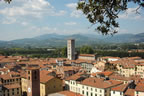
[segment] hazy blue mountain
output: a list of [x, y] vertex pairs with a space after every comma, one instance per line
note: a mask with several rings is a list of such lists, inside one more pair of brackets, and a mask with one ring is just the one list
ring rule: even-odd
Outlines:
[[54, 38], [57, 39], [61, 39], [67, 37], [64, 35], [59, 35], [55, 33], [51, 33], [53, 34], [46, 34], [39, 36], [33, 38], [39, 40], [54, 39]]
[[144, 42], [144, 33], [142, 33], [134, 35], [133, 40], [136, 42]]
[[133, 38], [134, 35], [132, 34], [117, 34], [113, 36], [109, 36], [103, 39], [106, 39], [104, 40], [114, 43], [125, 43], [134, 42], [130, 39]]
[[140, 42], [144, 42], [144, 33], [139, 33], [141, 34], [117, 34], [113, 36], [109, 35], [107, 36], [92, 34], [81, 34], [67, 35], [51, 34], [47, 34], [39, 36], [32, 38], [19, 39], [10, 41], [0, 41], [0, 47], [24, 47], [28, 46], [35, 47], [61, 47], [66, 46], [67, 40], [68, 39], [75, 39], [76, 41], [76, 46], [89, 45], [99, 44], [108, 43], [125, 43], [134, 42], [132, 43], [138, 42], [136, 43]]

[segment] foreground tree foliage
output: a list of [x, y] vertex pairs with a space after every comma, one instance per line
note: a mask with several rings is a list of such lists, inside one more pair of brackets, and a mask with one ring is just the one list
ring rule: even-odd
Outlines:
[[128, 7], [127, 8], [128, 3], [132, 2], [139, 5], [139, 6], [136, 10], [137, 13], [139, 11], [137, 11], [140, 7], [144, 7], [144, 0], [80, 0], [78, 4], [77, 10], [82, 10], [82, 11], [86, 16], [90, 23], [92, 23], [92, 25], [96, 24], [96, 29], [94, 30], [98, 30], [97, 31], [102, 33], [104, 35], [117, 33], [116, 27], [117, 29], [119, 26], [119, 24], [116, 19], [118, 18], [118, 14], [121, 12], [126, 11]]
[[4, 0], [5, 2], [9, 3], [13, 0]]

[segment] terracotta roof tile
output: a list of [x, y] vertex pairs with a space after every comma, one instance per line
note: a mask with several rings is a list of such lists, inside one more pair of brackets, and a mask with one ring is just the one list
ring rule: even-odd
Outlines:
[[135, 90], [133, 89], [127, 89], [127, 91], [125, 93], [126, 96], [134, 96], [134, 94]]
[[82, 96], [84, 95], [80, 95], [80, 94], [69, 91], [60, 91], [62, 92], [57, 92], [64, 95], [65, 96]]
[[96, 74], [102, 74], [106, 76], [109, 76], [113, 74], [113, 72], [109, 71], [105, 71], [103, 72], [99, 72]]
[[144, 84], [140, 83], [138, 85], [137, 83], [135, 90], [137, 91], [144, 92]]
[[41, 83], [45, 83], [54, 78], [56, 78], [54, 76], [50, 76], [46, 75], [50, 72], [44, 70], [42, 71], [40, 71], [40, 81]]
[[82, 80], [82, 84], [95, 87], [98, 88], [107, 88], [118, 85], [122, 84], [124, 82], [113, 80], [106, 80], [98, 78], [97, 78], [92, 77], [88, 78], [83, 81]]
[[123, 84], [118, 86], [117, 86], [113, 88], [112, 89], [112, 90], [117, 91], [124, 92], [128, 86], [128, 84]]
[[[0, 75], [0, 78], [4, 79], [4, 80], [16, 78], [21, 78], [19, 73], [13, 74], [13, 72], [11, 73]], [[20, 76], [15, 76], [18, 75]]]
[[10, 89], [20, 88], [20, 84], [12, 84], [8, 85], [4, 85], [5, 88]]
[[81, 77], [81, 76], [83, 73], [82, 71], [81, 73], [77, 73], [71, 76], [66, 78], [66, 80], [76, 80]]

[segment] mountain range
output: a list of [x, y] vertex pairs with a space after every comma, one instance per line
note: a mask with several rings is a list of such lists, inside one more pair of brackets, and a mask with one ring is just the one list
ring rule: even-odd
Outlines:
[[134, 34], [117, 34], [113, 36], [110, 35], [106, 36], [101, 35], [85, 34], [81, 34], [65, 35], [54, 34], [56, 33], [52, 34], [47, 34], [39, 36], [32, 38], [28, 38], [20, 39], [9, 41], [0, 41], [0, 47], [7, 47], [5, 48], [12, 47], [29, 47], [27, 46], [34, 47], [61, 47], [66, 46], [67, 39], [75, 39], [76, 41], [76, 46], [89, 45], [97, 44], [114, 43], [140, 43], [144, 42], [144, 33]]

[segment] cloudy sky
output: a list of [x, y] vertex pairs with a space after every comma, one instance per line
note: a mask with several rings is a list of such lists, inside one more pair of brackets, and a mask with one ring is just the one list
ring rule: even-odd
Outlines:
[[[0, 0], [0, 40], [11, 40], [25, 38], [29, 38], [45, 34], [55, 33], [60, 34], [79, 34], [77, 33], [85, 34], [89, 33], [90, 34], [95, 34], [94, 30], [94, 26], [90, 28], [89, 28], [91, 25], [82, 13], [81, 11], [76, 10], [76, 8], [78, 0], [15, 0], [10, 4], [5, 3], [3, 0]], [[125, 12], [120, 14], [119, 16], [119, 20], [118, 20], [120, 24], [119, 33], [140, 33], [144, 32], [143, 28], [144, 24], [144, 9], [140, 9], [141, 14], [135, 14], [134, 10], [139, 6], [133, 4], [129, 4], [129, 9]]]

